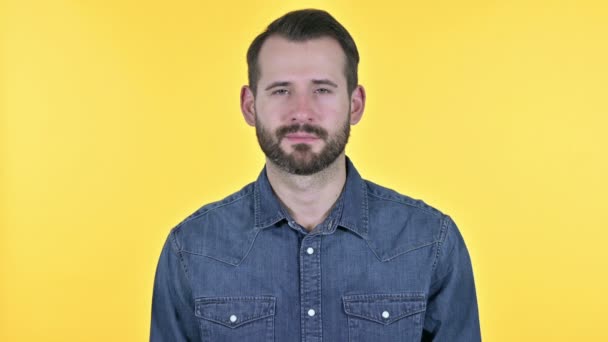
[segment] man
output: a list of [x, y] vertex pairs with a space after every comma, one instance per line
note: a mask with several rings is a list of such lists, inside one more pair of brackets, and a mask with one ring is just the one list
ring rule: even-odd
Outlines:
[[172, 230], [161, 253], [154, 284], [151, 341], [451, 341], [480, 341], [477, 305], [471, 264], [463, 239], [451, 218], [423, 203], [362, 179], [345, 153], [350, 127], [360, 121], [365, 105], [365, 90], [357, 81], [358, 51], [349, 33], [327, 11], [303, 10], [289, 13], [275, 21], [253, 41], [248, 52], [249, 84], [241, 89], [241, 107], [246, 123], [255, 127], [259, 143], [266, 156], [266, 164], [257, 181], [222, 200], [202, 207]]

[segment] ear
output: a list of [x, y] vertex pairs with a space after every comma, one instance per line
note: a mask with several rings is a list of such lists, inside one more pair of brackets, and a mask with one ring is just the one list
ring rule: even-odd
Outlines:
[[251, 87], [244, 85], [241, 90], [240, 99], [241, 110], [245, 120], [250, 126], [255, 126], [256, 119], [255, 118], [255, 99], [253, 93], [250, 88]]
[[357, 124], [361, 120], [364, 110], [365, 106], [366, 96], [365, 90], [362, 85], [358, 85], [354, 90], [351, 96], [351, 107], [350, 120], [350, 124], [353, 125]]

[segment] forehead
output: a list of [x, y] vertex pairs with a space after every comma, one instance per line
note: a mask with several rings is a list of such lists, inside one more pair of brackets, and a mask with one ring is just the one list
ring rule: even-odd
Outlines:
[[345, 78], [344, 73], [346, 58], [344, 53], [340, 45], [335, 39], [328, 37], [324, 37], [301, 41], [291, 41], [279, 36], [271, 36], [264, 43], [261, 48], [258, 58], [258, 63], [260, 70], [260, 82], [272, 82], [282, 78], [292, 78], [296, 79], [301, 78], [331, 78], [337, 83], [345, 83]]

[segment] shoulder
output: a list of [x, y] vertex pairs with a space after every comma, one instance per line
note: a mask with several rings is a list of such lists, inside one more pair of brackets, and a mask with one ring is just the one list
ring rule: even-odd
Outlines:
[[249, 198], [253, 196], [255, 183], [248, 184], [238, 191], [229, 195], [221, 200], [204, 205], [187, 217], [173, 229], [182, 229], [182, 227], [186, 226], [203, 218], [208, 217], [221, 217], [247, 204]]
[[238, 191], [221, 200], [204, 205], [186, 218], [171, 230], [171, 235], [178, 251], [196, 255], [206, 256], [233, 265], [239, 264], [243, 257], [243, 252], [255, 237], [256, 232], [253, 228], [254, 216], [254, 183], [250, 183]]
[[424, 248], [440, 245], [445, 238], [451, 222], [451, 218], [443, 212], [420, 199], [416, 199], [370, 181], [365, 180], [367, 196], [368, 216], [368, 238], [370, 245], [384, 262], [400, 255]]
[[420, 199], [415, 199], [404, 194], [402, 194], [394, 190], [377, 184], [369, 180], [365, 180], [368, 196], [372, 202], [373, 201], [384, 204], [384, 205], [393, 203], [395, 206], [402, 207], [409, 210], [418, 211], [427, 215], [440, 217], [444, 215], [444, 213]]

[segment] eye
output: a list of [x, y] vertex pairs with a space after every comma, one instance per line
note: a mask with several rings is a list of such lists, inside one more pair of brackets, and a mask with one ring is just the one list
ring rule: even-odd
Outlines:
[[327, 88], [319, 88], [315, 90], [316, 93], [327, 94], [331, 93], [331, 90]]
[[288, 90], [286, 89], [277, 89], [273, 91], [272, 90], [271, 95], [284, 95], [288, 94]]

